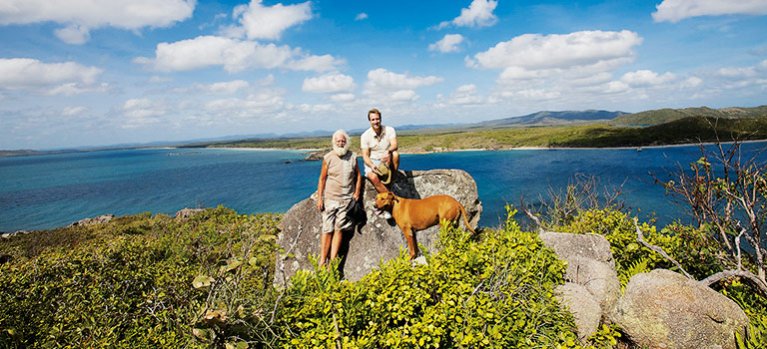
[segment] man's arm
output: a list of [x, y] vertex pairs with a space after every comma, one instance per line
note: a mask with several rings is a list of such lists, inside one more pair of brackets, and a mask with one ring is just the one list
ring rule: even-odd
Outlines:
[[376, 167], [373, 163], [370, 157], [371, 152], [371, 148], [362, 148], [363, 160], [364, 164], [371, 168], [375, 172], [377, 171]]
[[361, 193], [362, 183], [362, 179], [361, 172], [358, 165], [358, 160], [357, 162], [355, 158], [355, 163], [354, 170], [356, 174], [356, 179], [355, 190], [353, 196], [354, 200], [357, 201], [359, 200]]
[[317, 197], [317, 207], [319, 211], [323, 211], [324, 207], [323, 196], [325, 186], [328, 175], [328, 166], [325, 160], [323, 160], [321, 171], [318, 182]]

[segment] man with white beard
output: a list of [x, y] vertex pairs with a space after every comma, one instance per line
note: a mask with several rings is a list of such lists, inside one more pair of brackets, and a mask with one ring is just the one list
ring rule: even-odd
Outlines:
[[317, 208], [322, 214], [322, 227], [320, 239], [320, 258], [319, 265], [324, 266], [328, 261], [337, 257], [343, 239], [343, 230], [347, 230], [352, 227], [352, 221], [348, 213], [352, 206], [359, 200], [362, 186], [361, 174], [358, 168], [356, 154], [349, 151], [350, 145], [350, 136], [343, 130], [337, 130], [332, 137], [333, 150], [324, 155], [317, 191]]

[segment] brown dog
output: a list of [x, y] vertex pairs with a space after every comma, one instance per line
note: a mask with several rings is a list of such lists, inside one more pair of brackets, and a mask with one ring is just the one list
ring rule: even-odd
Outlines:
[[403, 233], [407, 241], [409, 249], [410, 259], [414, 259], [417, 253], [417, 247], [413, 233], [430, 227], [439, 224], [441, 220], [446, 220], [456, 225], [462, 216], [467, 228], [472, 234], [476, 234], [469, 224], [468, 216], [463, 206], [455, 199], [448, 195], [436, 195], [422, 199], [410, 199], [399, 197], [390, 192], [378, 193], [375, 200], [375, 206], [380, 209], [390, 211], [395, 221]]

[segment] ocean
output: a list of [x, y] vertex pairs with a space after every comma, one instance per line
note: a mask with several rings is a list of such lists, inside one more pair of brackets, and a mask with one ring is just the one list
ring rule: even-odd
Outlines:
[[[243, 214], [271, 212], [285, 212], [294, 204], [311, 195], [316, 188], [321, 162], [304, 160], [304, 152], [277, 150], [185, 149], [165, 148], [97, 151], [32, 156], [0, 158], [0, 231], [37, 230], [64, 226], [81, 219], [105, 214], [126, 215], [144, 212], [171, 214], [185, 207], [212, 207], [223, 205]], [[599, 191], [620, 188], [620, 198], [630, 210], [645, 220], [654, 219], [660, 227], [677, 219], [688, 220], [684, 207], [674, 203], [653, 178], [668, 179], [672, 172], [698, 159], [701, 152], [696, 145], [637, 149], [571, 149], [476, 151], [401, 155], [402, 170], [463, 169], [475, 178], [484, 210], [479, 225], [495, 227], [504, 220], [506, 203], [518, 206], [523, 196], [526, 203], [535, 205], [551, 191], [560, 191], [578, 178], [596, 177]], [[767, 146], [767, 141], [743, 144], [745, 154], [755, 154]]]

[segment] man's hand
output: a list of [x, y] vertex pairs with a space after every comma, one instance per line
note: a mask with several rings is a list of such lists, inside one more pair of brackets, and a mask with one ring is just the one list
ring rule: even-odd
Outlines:
[[353, 200], [356, 201], [354, 202], [359, 201], [360, 195], [360, 193], [355, 192], [353, 195]]
[[317, 208], [321, 213], [324, 209], [324, 205], [323, 200], [320, 196], [317, 200]]

